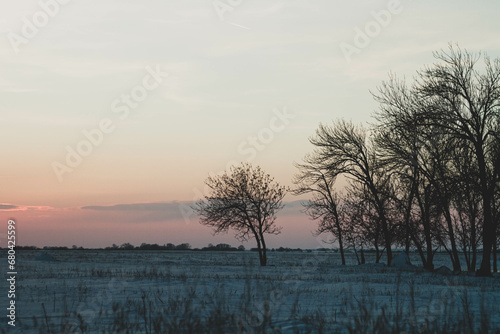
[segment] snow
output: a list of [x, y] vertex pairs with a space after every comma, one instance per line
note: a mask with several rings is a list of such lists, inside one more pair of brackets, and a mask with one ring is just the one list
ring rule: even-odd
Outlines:
[[446, 276], [450, 276], [453, 275], [453, 271], [449, 268], [446, 266], [442, 266], [437, 269], [436, 268], [436, 273]]
[[[270, 326], [266, 319], [283, 333], [308, 332], [317, 333], [324, 326], [323, 332], [347, 332], [356, 325], [359, 331], [371, 331], [359, 327], [383, 316], [382, 309], [388, 316], [386, 326], [427, 326], [434, 323], [451, 326], [454, 321], [463, 322], [469, 315], [475, 326], [479, 326], [482, 314], [489, 317], [488, 328], [500, 329], [499, 305], [500, 283], [499, 278], [477, 278], [467, 274], [446, 276], [411, 267], [411, 261], [418, 264], [418, 258], [412, 253], [409, 259], [399, 255], [394, 258], [395, 268], [374, 263], [371, 253], [366, 256], [367, 264], [357, 266], [354, 254], [347, 257], [349, 265], [341, 266], [340, 255], [335, 253], [269, 252], [269, 263], [274, 266], [260, 267], [256, 252], [133, 251], [107, 251], [69, 250], [65, 251], [49, 251], [43, 257], [52, 261], [38, 261], [39, 252], [33, 251], [18, 251], [17, 312], [16, 330], [32, 333], [54, 332], [85, 333], [101, 332], [112, 333], [124, 326], [134, 332], [155, 332], [153, 325], [178, 329], [172, 333], [181, 332], [181, 320], [193, 325], [200, 319], [212, 319], [221, 323], [233, 321], [249, 328], [253, 326]], [[438, 253], [435, 258], [437, 266], [449, 264], [449, 257]], [[224, 332], [237, 332], [234, 327], [227, 327]], [[400, 269], [399, 262], [411, 270]], [[8, 328], [4, 320], [0, 328]], [[224, 316], [231, 313], [234, 318]]]
[[414, 265], [412, 265], [409, 257], [405, 252], [401, 252], [401, 253], [395, 256], [391, 262], [391, 266], [395, 268], [404, 269], [412, 269]]
[[43, 252], [39, 254], [35, 257], [35, 260], [40, 261], [55, 261], [54, 257], [51, 255], [45, 252]]

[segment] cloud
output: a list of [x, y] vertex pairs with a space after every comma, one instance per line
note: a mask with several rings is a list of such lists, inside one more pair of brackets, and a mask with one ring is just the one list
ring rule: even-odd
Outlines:
[[39, 206], [19, 205], [15, 205], [3, 203], [4, 204], [0, 204], [0, 210], [9, 211], [49, 211], [54, 209], [53, 207], [45, 206]]
[[284, 202], [285, 206], [281, 211], [277, 213], [277, 216], [292, 216], [299, 217], [303, 215], [302, 211], [303, 211], [304, 207], [302, 206], [308, 201], [302, 200], [295, 200], [297, 201]]
[[[152, 203], [140, 203], [122, 204], [118, 204], [106, 206], [85, 206], [80, 208], [84, 210], [107, 211], [168, 211], [174, 209], [178, 209], [180, 205], [185, 205], [189, 206], [195, 202], [184, 202], [172, 201], [174, 202]], [[284, 202], [286, 208], [300, 207], [304, 201], [298, 200], [299, 201]]]
[[133, 222], [137, 223], [146, 222], [153, 222], [168, 221], [184, 219], [184, 215], [191, 202], [184, 202], [172, 201], [174, 202], [152, 203], [140, 203], [120, 204], [105, 206], [85, 206], [80, 208], [83, 210], [92, 211], [97, 213], [114, 215], [116, 219], [118, 219], [123, 222]]
[[169, 211], [173, 209], [177, 209], [181, 203], [177, 202], [168, 202], [166, 203], [141, 203], [123, 204], [119, 204], [108, 206], [85, 206], [80, 209], [86, 210], [109, 211]]
[[0, 204], [0, 210], [14, 210], [18, 208], [18, 206], [6, 204]]
[[[80, 207], [80, 209], [92, 212], [99, 212], [103, 214], [113, 214], [117, 220], [124, 222], [154, 222], [170, 220], [190, 219], [197, 220], [196, 214], [192, 211], [191, 206], [194, 202], [184, 202], [172, 201], [174, 202], [150, 203], [141, 203], [119, 204], [105, 206], [97, 205]], [[298, 201], [284, 202], [285, 206], [282, 210], [278, 212], [278, 216], [293, 216], [301, 214], [302, 206], [302, 201]]]

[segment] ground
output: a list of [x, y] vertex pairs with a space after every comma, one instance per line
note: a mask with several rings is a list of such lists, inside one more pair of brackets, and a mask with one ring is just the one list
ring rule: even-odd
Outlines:
[[[354, 255], [348, 254], [348, 266], [340, 266], [340, 257], [338, 253], [269, 252], [269, 267], [258, 266], [258, 254], [254, 252], [134, 251], [68, 250], [64, 251], [17, 251], [16, 311], [16, 332], [23, 333], [178, 333], [266, 333], [396, 332], [480, 332], [486, 329], [492, 332], [500, 332], [500, 277], [479, 278], [466, 274], [449, 276], [426, 272], [419, 268], [396, 269], [373, 263], [356, 266]], [[437, 254], [436, 267], [449, 264], [446, 254]], [[2, 331], [12, 332], [5, 317], [1, 325]], [[414, 264], [418, 264], [418, 259], [413, 253], [411, 259]], [[367, 262], [374, 262], [369, 253], [366, 257]]]

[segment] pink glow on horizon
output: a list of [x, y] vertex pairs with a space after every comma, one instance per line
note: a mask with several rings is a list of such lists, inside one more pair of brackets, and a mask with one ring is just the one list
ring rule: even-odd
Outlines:
[[[193, 248], [200, 248], [210, 244], [225, 243], [237, 246], [243, 243], [235, 239], [232, 230], [228, 233], [214, 236], [211, 229], [200, 224], [197, 218], [193, 216], [188, 220], [183, 219], [180, 215], [140, 208], [136, 210], [91, 209], [75, 208], [56, 208], [44, 206], [19, 206], [15, 209], [1, 209], [0, 213], [5, 224], [10, 219], [15, 219], [17, 226], [17, 244], [21, 246], [33, 245], [38, 247], [49, 246], [65, 246], [70, 247], [74, 245], [92, 248], [110, 247], [113, 243], [119, 245], [128, 242], [138, 247], [141, 243], [156, 243], [162, 245], [168, 243], [190, 243]], [[327, 237], [317, 238], [311, 234], [317, 225], [295, 207], [278, 215], [277, 224], [283, 227], [281, 235], [267, 237], [269, 248], [281, 247], [302, 248], [311, 248], [326, 247], [320, 241]], [[247, 248], [255, 247], [254, 240], [242, 244]]]

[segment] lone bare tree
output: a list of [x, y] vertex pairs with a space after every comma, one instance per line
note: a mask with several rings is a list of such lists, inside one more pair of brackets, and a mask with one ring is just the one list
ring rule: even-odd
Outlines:
[[235, 237], [241, 241], [246, 241], [252, 238], [256, 239], [261, 266], [267, 266], [267, 249], [264, 234], [280, 234], [281, 228], [275, 225], [276, 213], [285, 206], [282, 201], [287, 192], [287, 188], [278, 184], [270, 175], [265, 173], [260, 167], [254, 167], [247, 163], [242, 163], [241, 166], [231, 167], [230, 171], [220, 175], [208, 177], [205, 182], [212, 192], [194, 205], [193, 209], [200, 217], [201, 224], [213, 227], [215, 234], [233, 229], [236, 233]]

